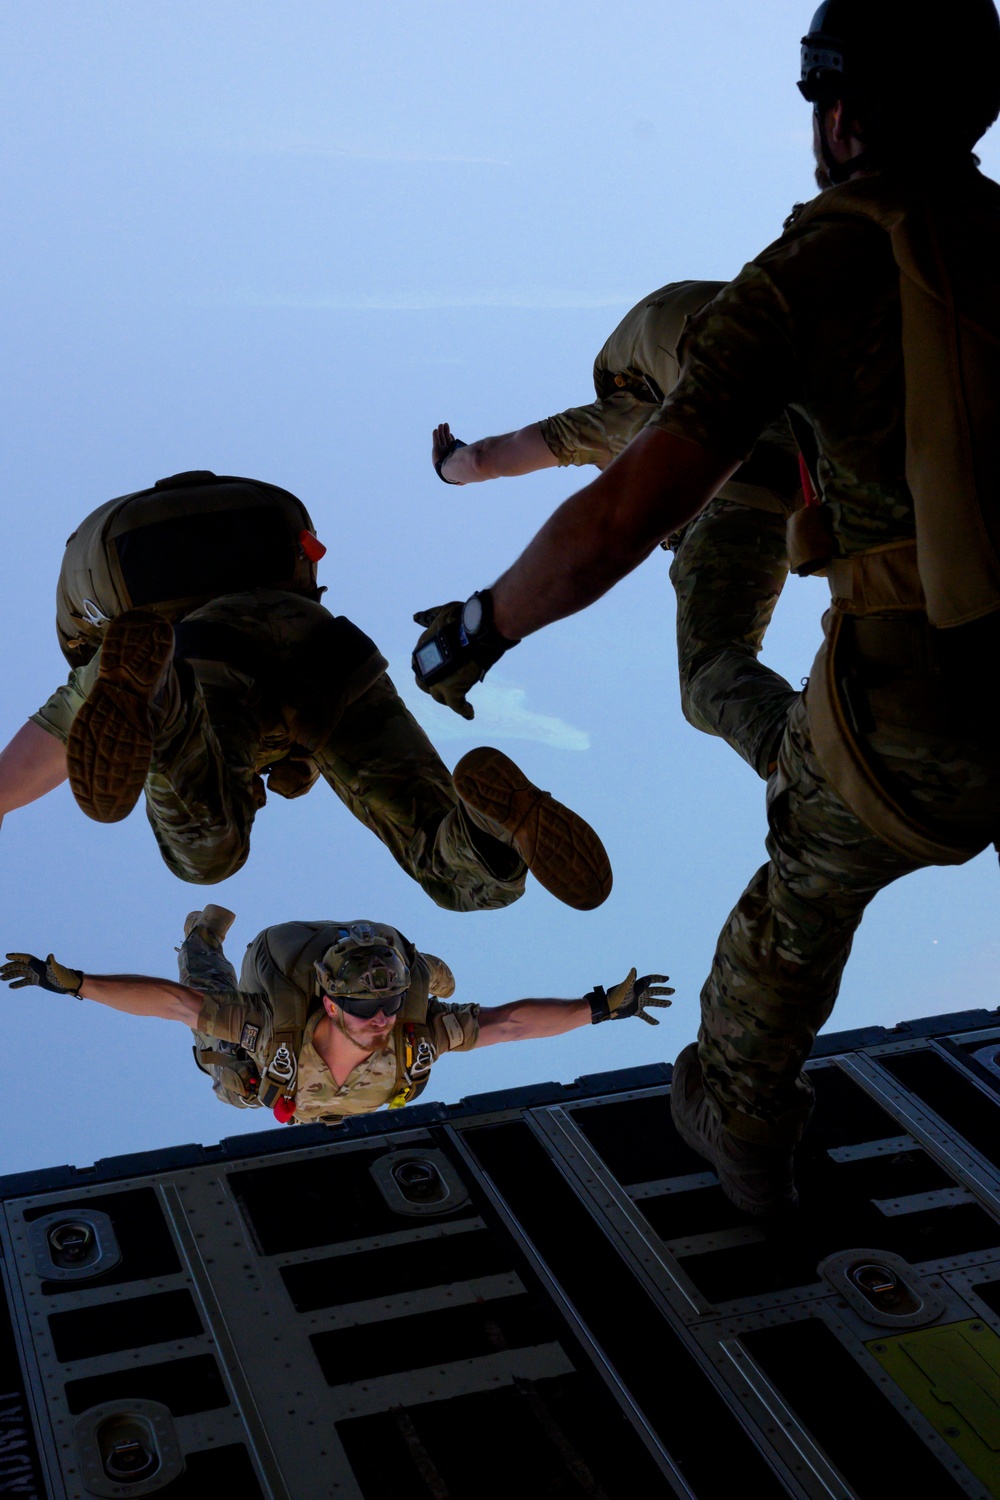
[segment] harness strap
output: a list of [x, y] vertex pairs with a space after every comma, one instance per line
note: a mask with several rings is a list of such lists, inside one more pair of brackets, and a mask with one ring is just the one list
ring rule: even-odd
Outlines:
[[883, 611], [926, 612], [926, 603], [917, 562], [917, 545], [915, 539], [887, 544], [847, 557], [835, 557], [830, 560], [828, 574], [833, 604], [847, 614], [862, 615], [876, 614]]
[[274, 1044], [268, 1064], [262, 1071], [256, 1096], [264, 1108], [273, 1108], [281, 1098], [294, 1098], [298, 1069], [298, 1054], [303, 1042], [304, 1028], [279, 1029], [274, 1035]]

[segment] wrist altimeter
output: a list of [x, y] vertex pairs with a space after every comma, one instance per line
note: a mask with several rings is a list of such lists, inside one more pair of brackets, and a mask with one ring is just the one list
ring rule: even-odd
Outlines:
[[414, 671], [423, 685], [429, 687], [450, 676], [461, 667], [474, 662], [480, 669], [480, 680], [494, 663], [507, 651], [519, 643], [501, 635], [494, 624], [492, 595], [489, 589], [475, 592], [454, 615], [444, 620], [440, 629], [416, 649], [413, 656]]

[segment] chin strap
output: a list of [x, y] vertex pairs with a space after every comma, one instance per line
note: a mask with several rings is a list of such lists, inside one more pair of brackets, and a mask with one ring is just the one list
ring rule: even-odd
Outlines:
[[346, 1025], [339, 1007], [335, 1006], [334, 1009], [333, 1019], [334, 1023], [351, 1044], [363, 1052], [369, 1050], [365, 1044], [358, 1042]]

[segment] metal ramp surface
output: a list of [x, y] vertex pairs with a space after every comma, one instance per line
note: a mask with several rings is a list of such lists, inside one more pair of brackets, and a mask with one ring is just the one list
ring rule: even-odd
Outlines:
[[669, 1067], [653, 1067], [364, 1118], [334, 1132], [303, 1128], [0, 1179], [0, 1223], [7, 1316], [0, 1327], [0, 1492], [61, 1500], [152, 1495], [187, 1500], [221, 1489], [251, 1500], [383, 1500], [398, 1493], [435, 1500], [659, 1496], [882, 1500], [888, 1494], [1000, 1497], [1000, 1016], [977, 1012], [822, 1039], [810, 1066], [819, 1104], [798, 1161], [802, 1211], [778, 1226], [742, 1217], [669, 1124]]

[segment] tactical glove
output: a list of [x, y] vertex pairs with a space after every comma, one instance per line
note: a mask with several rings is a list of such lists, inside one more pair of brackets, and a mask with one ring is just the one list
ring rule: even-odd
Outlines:
[[454, 672], [448, 677], [429, 686], [423, 679], [416, 664], [418, 653], [441, 633], [457, 634], [463, 605], [459, 600], [446, 605], [414, 613], [414, 623], [426, 627], [418, 639], [413, 653], [414, 673], [417, 684], [436, 701], [448, 707], [467, 720], [474, 719], [474, 708], [467, 702], [466, 693], [482, 679], [482, 669], [472, 658], [457, 663]]
[[592, 1025], [611, 1019], [629, 1018], [637, 1016], [650, 1025], [659, 1025], [658, 1020], [647, 1013], [646, 1006], [669, 1007], [671, 1003], [666, 997], [675, 993], [674, 989], [659, 983], [670, 977], [665, 975], [649, 974], [637, 979], [634, 966], [626, 978], [607, 992], [599, 985], [586, 998], [590, 1001]]
[[12, 990], [37, 985], [50, 992], [58, 994], [71, 994], [79, 998], [79, 991], [84, 978], [83, 972], [68, 968], [55, 960], [51, 953], [45, 961], [29, 954], [9, 953], [5, 956], [10, 961], [0, 969], [0, 979], [10, 984]]
[[[412, 664], [417, 684], [436, 700], [470, 721], [474, 717], [474, 710], [465, 697], [469, 690], [484, 678], [487, 671], [506, 651], [518, 643], [500, 636], [492, 624], [492, 598], [486, 589], [465, 603], [458, 601], [415, 613], [414, 622], [425, 627], [414, 649]], [[479, 607], [475, 612], [477, 621], [474, 633], [463, 622], [463, 618], [478, 599]]]

